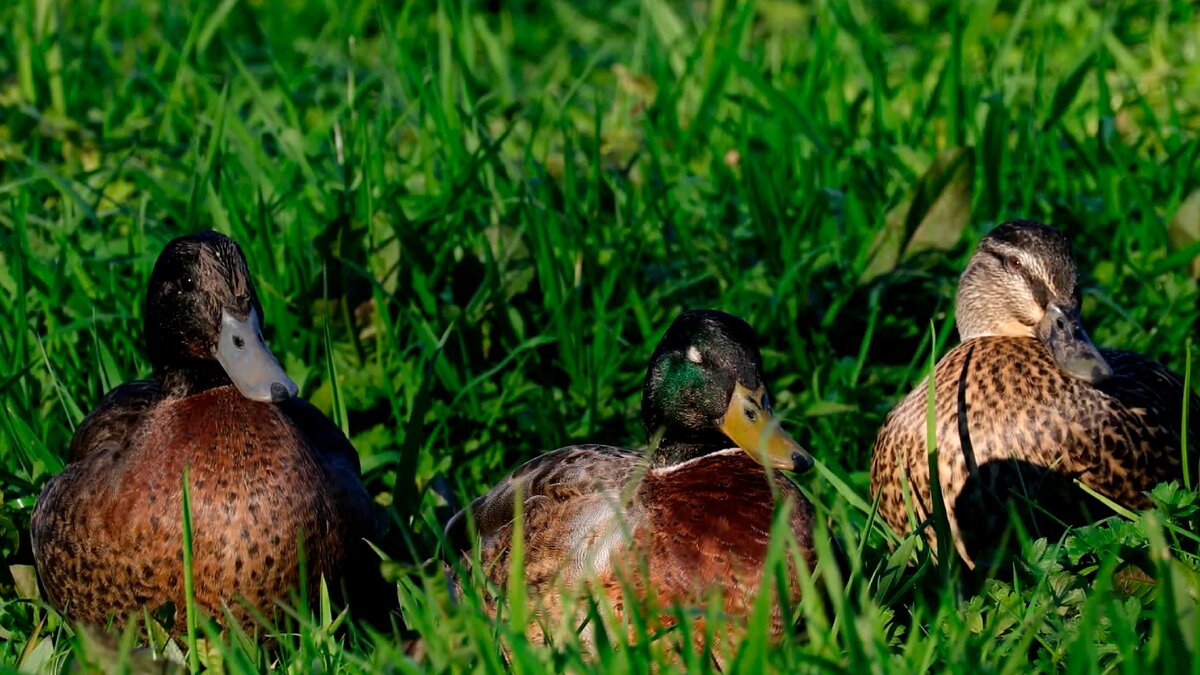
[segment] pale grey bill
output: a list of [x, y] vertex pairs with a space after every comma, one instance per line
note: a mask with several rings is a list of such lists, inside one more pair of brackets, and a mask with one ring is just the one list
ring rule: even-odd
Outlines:
[[252, 309], [246, 320], [239, 320], [223, 309], [220, 334], [216, 351], [217, 360], [240, 392], [249, 399], [264, 402], [279, 402], [298, 395], [298, 387], [288, 376], [281, 365], [272, 354], [262, 337], [257, 311]]

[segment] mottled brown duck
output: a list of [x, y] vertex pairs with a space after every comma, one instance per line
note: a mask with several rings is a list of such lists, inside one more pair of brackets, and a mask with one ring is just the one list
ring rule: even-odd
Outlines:
[[[465, 556], [473, 546], [466, 513], [471, 513], [485, 575], [501, 588], [507, 583], [514, 526], [514, 503], [519, 493], [523, 512], [525, 578], [535, 622], [530, 629], [535, 638], [564, 627], [580, 626], [583, 614], [571, 614], [570, 604], [586, 589], [606, 597], [619, 621], [624, 616], [626, 597], [620, 585], [625, 581], [647, 608], [659, 607], [662, 627], [674, 623], [667, 609], [675, 605], [696, 607], [710, 598], [708, 592], [719, 589], [728, 622], [724, 640], [732, 638], [760, 593], [771, 526], [777, 504], [791, 509], [785, 516], [810, 571], [814, 564], [811, 505], [788, 478], [775, 472], [770, 479], [764, 467], [801, 473], [812, 466], [812, 458], [773, 419], [756, 336], [747, 323], [723, 312], [701, 310], [684, 313], [669, 327], [653, 355], [643, 390], [643, 423], [652, 445], [648, 452], [604, 445], [580, 445], [562, 448], [529, 461], [451, 520], [447, 527], [448, 540]], [[771, 629], [778, 636], [787, 624], [776, 602]], [[793, 603], [800, 595], [794, 572], [788, 585]], [[693, 635], [703, 635], [704, 622], [697, 620]], [[587, 645], [592, 637], [586, 630], [581, 637]]]
[[[1069, 241], [1061, 232], [1033, 221], [1015, 221], [1002, 224], [985, 236], [961, 277], [957, 294], [956, 320], [961, 342], [935, 365], [936, 439], [940, 485], [956, 550], [970, 567], [1001, 552], [996, 548], [1014, 514], [1032, 536], [1058, 536], [1066, 526], [1083, 524], [1112, 513], [1077, 487], [1076, 480], [1119, 504], [1136, 509], [1150, 506], [1145, 493], [1160, 482], [1182, 477], [1181, 423], [1184, 400], [1189, 401], [1191, 420], [1200, 419], [1200, 403], [1195, 395], [1184, 391], [1182, 379], [1155, 361], [1135, 352], [1096, 348], [1081, 324], [1078, 273]], [[901, 535], [925, 521], [928, 540], [936, 542], [931, 517], [930, 473], [926, 450], [927, 383], [921, 383], [891, 411], [877, 437], [871, 469], [871, 491], [886, 522]], [[1192, 433], [1187, 441], [1193, 466], [1200, 449]], [[912, 521], [905, 501], [912, 503]]]
[[31, 517], [32, 540], [38, 573], [50, 602], [75, 621], [102, 626], [169, 605], [176, 609], [173, 633], [184, 628], [182, 476], [188, 466], [193, 534], [194, 589], [198, 606], [207, 616], [223, 620], [226, 606], [238, 622], [248, 626], [252, 606], [269, 617], [277, 616], [277, 601], [291, 602], [300, 584], [300, 537], [311, 594], [322, 576], [336, 588], [345, 576], [353, 599], [356, 588], [378, 588], [378, 566], [363, 539], [381, 535], [381, 523], [361, 482], [358, 455], [345, 437], [321, 412], [297, 396], [297, 388], [267, 347], [260, 332], [262, 309], [239, 245], [219, 233], [204, 232], [170, 241], [158, 259], [150, 277], [144, 315], [145, 338], [154, 378], [117, 386], [88, 416], [73, 436], [66, 468], [46, 484]]

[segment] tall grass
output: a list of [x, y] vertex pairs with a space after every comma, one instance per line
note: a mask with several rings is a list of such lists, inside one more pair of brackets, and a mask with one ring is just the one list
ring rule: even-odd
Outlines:
[[[12, 1], [0, 7], [0, 551], [0, 660], [25, 670], [52, 669], [100, 649], [65, 625], [29, 584], [28, 516], [42, 484], [61, 468], [73, 429], [111, 386], [149, 373], [140, 337], [145, 282], [161, 245], [180, 233], [213, 226], [243, 244], [262, 300], [266, 338], [306, 397], [347, 430], [361, 456], [368, 485], [420, 562], [439, 553], [439, 476], [462, 505], [528, 457], [576, 441], [640, 444], [640, 387], [651, 349], [681, 308], [715, 306], [744, 316], [760, 333], [777, 412], [820, 464], [798, 481], [847, 555], [843, 571], [828, 538], [819, 537], [823, 572], [794, 614], [805, 621], [781, 648], [756, 635], [734, 648], [743, 665], [807, 671], [1029, 670], [1163, 672], [1195, 662], [1196, 497], [1188, 490], [1156, 492], [1158, 508], [1052, 540], [1025, 542], [1025, 554], [1001, 579], [944, 579], [917, 538], [896, 539], [876, 518], [866, 490], [870, 448], [885, 413], [955, 341], [952, 302], [956, 276], [981, 234], [1005, 217], [1043, 218], [1072, 236], [1084, 271], [1083, 316], [1096, 343], [1139, 350], [1183, 373], [1198, 308], [1200, 111], [1197, 13], [1193, 3], [859, 2], [855, 0], [567, 3], [254, 1], [185, 3]], [[277, 669], [495, 671], [589, 670], [572, 644], [523, 645], [506, 667], [495, 645], [520, 643], [517, 617], [486, 618], [480, 589], [451, 603], [443, 575], [409, 561], [385, 566], [397, 583], [402, 623], [422, 637], [424, 661], [408, 659], [409, 637], [338, 621], [332, 608], [312, 607], [266, 645], [262, 626], [205, 637], [204, 659], [233, 671]], [[614, 633], [596, 669], [642, 672], [663, 655]]]

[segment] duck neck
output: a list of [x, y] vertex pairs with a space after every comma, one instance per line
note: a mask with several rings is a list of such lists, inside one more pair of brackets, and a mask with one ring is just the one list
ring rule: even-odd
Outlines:
[[168, 367], [156, 367], [154, 376], [159, 386], [168, 397], [183, 397], [193, 395], [215, 388], [232, 384], [232, 382], [220, 365], [214, 362], [193, 361], [185, 364]]
[[721, 434], [717, 434], [710, 438], [681, 440], [664, 437], [651, 451], [651, 467], [661, 468], [675, 465], [736, 446]]

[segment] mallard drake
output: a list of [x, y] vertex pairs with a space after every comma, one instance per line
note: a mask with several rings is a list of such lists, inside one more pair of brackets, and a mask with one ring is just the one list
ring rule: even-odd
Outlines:
[[154, 378], [118, 386], [89, 414], [72, 438], [67, 467], [45, 485], [31, 517], [31, 535], [37, 570], [49, 601], [73, 620], [101, 626], [171, 604], [177, 610], [172, 632], [183, 630], [184, 587], [182, 563], [182, 476], [188, 467], [193, 535], [193, 580], [197, 605], [210, 617], [222, 620], [226, 605], [240, 624], [252, 617], [246, 605], [274, 617], [277, 599], [286, 602], [301, 585], [298, 537], [302, 537], [307, 589], [315, 593], [322, 576], [333, 585], [349, 576], [347, 586], [364, 585], [372, 577], [364, 539], [378, 536], [382, 525], [361, 482], [359, 459], [350, 442], [320, 411], [297, 396], [298, 389], [269, 350], [259, 330], [263, 313], [240, 246], [217, 232], [204, 232], [171, 240], [157, 260], [149, 281], [143, 329]]
[[[622, 590], [622, 578], [659, 609], [677, 604], [695, 606], [714, 588], [722, 592], [726, 616], [745, 619], [759, 592], [775, 504], [790, 504], [789, 524], [810, 570], [816, 562], [812, 542], [813, 507], [786, 476], [775, 474], [769, 479], [763, 467], [799, 473], [811, 468], [813, 459], [773, 418], [756, 337], [748, 323], [721, 311], [701, 310], [684, 313], [672, 323], [654, 352], [643, 390], [643, 425], [652, 442], [649, 452], [604, 445], [579, 445], [561, 448], [529, 461], [453, 517], [447, 526], [447, 539], [468, 564], [472, 547], [467, 514], [473, 519], [484, 575], [500, 587], [507, 583], [517, 494], [521, 496], [524, 533], [524, 575], [537, 621], [529, 630], [535, 638], [544, 637], [543, 627], [560, 627], [567, 604], [588, 588], [606, 596], [620, 620], [626, 598]], [[784, 620], [776, 605], [772, 627], [776, 635], [783, 630]], [[791, 600], [798, 599], [798, 584], [790, 575]]]
[[[1033, 221], [1011, 221], [998, 226], [983, 238], [961, 277], [956, 300], [956, 321], [961, 343], [940, 360], [934, 369], [938, 475], [955, 547], [970, 568], [1001, 539], [1013, 506], [1034, 535], [1055, 536], [1067, 525], [1080, 524], [1106, 514], [1075, 483], [1074, 479], [1130, 509], [1150, 506], [1144, 493], [1160, 482], [1182, 477], [1181, 424], [1183, 401], [1190, 400], [1191, 420], [1200, 419], [1200, 404], [1194, 394], [1184, 392], [1182, 379], [1160, 364], [1135, 352], [1096, 348], [1081, 323], [1078, 275], [1070, 243], [1060, 231]], [[871, 467], [871, 490], [884, 520], [899, 534], [912, 531], [906, 500], [910, 494], [917, 524], [931, 517], [930, 474], [926, 448], [927, 383], [921, 383], [890, 412], [878, 434]], [[1200, 450], [1193, 433], [1187, 442], [1193, 463]], [[931, 525], [925, 532], [931, 543], [937, 542]]]

